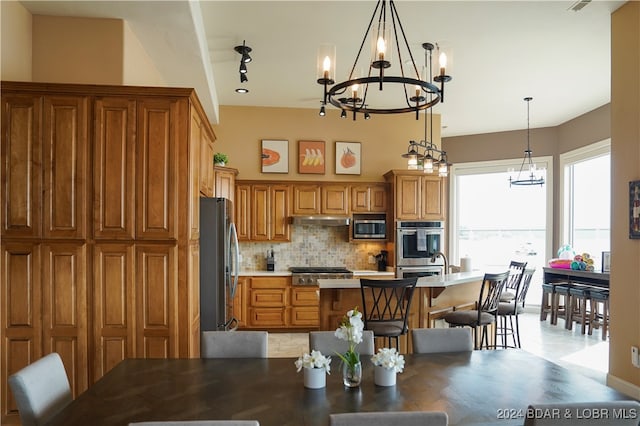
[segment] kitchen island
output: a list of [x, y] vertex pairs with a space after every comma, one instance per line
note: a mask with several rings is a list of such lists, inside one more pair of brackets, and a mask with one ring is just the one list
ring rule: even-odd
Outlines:
[[[419, 278], [409, 314], [409, 328], [427, 328], [434, 327], [437, 321], [447, 313], [456, 310], [473, 309], [477, 300], [484, 273], [479, 271], [472, 271]], [[327, 279], [318, 281], [320, 292], [320, 330], [334, 330], [348, 310], [362, 306], [362, 298], [359, 278], [351, 279]], [[411, 347], [410, 336], [403, 336], [400, 340], [400, 351], [407, 353]]]

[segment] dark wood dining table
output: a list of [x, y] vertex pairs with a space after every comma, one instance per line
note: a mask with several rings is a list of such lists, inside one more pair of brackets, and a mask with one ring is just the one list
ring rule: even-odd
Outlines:
[[374, 385], [373, 364], [363, 356], [363, 379], [360, 388], [350, 389], [343, 387], [338, 356], [334, 357], [326, 388], [314, 390], [303, 388], [303, 373], [296, 373], [293, 358], [243, 359], [128, 359], [121, 362], [55, 417], [49, 426], [123, 426], [133, 421], [219, 419], [256, 419], [263, 426], [327, 426], [329, 413], [368, 411], [402, 411], [435, 410], [448, 412], [450, 425], [522, 425], [526, 408], [530, 403], [587, 402], [630, 399], [624, 395], [596, 381], [522, 350], [511, 349], [460, 353], [405, 355], [405, 370], [398, 375], [396, 386], [381, 387]]

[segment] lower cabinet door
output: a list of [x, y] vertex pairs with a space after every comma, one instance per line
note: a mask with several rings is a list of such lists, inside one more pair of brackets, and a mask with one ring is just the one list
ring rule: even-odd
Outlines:
[[271, 328], [285, 327], [287, 325], [286, 316], [286, 308], [281, 307], [281, 308], [249, 308], [250, 318], [250, 326], [254, 328], [256, 327]]

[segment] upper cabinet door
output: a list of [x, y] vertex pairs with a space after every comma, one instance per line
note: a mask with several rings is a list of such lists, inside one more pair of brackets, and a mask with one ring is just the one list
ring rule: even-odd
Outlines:
[[44, 193], [43, 220], [44, 225], [43, 234], [45, 238], [68, 238], [81, 239], [86, 237], [87, 184], [89, 180], [87, 175], [88, 117], [88, 98], [80, 96], [53, 96], [44, 98], [43, 137]]
[[136, 105], [135, 101], [124, 98], [104, 98], [96, 100], [94, 110], [95, 133], [93, 170], [94, 176], [94, 204], [93, 208], [94, 232], [95, 238], [124, 239], [130, 239], [134, 238], [135, 188], [133, 183], [135, 160], [135, 147]]
[[396, 219], [411, 220], [417, 220], [421, 218], [421, 176], [411, 175], [405, 176], [401, 175], [396, 177], [396, 207]]
[[42, 231], [41, 226], [42, 217], [41, 200], [42, 189], [41, 176], [42, 153], [41, 136], [41, 120], [42, 96], [18, 95], [9, 94], [2, 97], [2, 139], [1, 150], [2, 166], [2, 182], [1, 197], [5, 204], [4, 208], [0, 209], [3, 236], [39, 237]]
[[293, 187], [293, 215], [310, 215], [319, 214], [321, 210], [320, 198], [321, 194], [319, 185], [294, 184]]
[[176, 147], [179, 142], [177, 121], [178, 111], [178, 104], [177, 100], [154, 99], [143, 99], [138, 101], [137, 114], [138, 122], [136, 164], [136, 238], [149, 239], [177, 239], [176, 211], [177, 207], [176, 189], [177, 175], [177, 156]]
[[429, 220], [445, 220], [445, 210], [446, 204], [444, 196], [445, 194], [445, 184], [446, 180], [437, 176], [424, 176], [422, 183], [422, 218]]
[[322, 206], [321, 211], [324, 214], [328, 214], [345, 215], [349, 214], [349, 186], [336, 184], [337, 185], [323, 185], [321, 191], [322, 196], [321, 197]]

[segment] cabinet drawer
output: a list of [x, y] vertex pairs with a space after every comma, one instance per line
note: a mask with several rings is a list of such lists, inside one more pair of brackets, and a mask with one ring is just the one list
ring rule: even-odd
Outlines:
[[291, 295], [291, 306], [313, 306], [317, 307], [319, 303], [319, 290], [314, 287], [312, 288], [292, 288]]
[[319, 307], [293, 307], [291, 310], [291, 326], [304, 326], [319, 327]]
[[252, 327], [282, 327], [286, 326], [286, 308], [250, 308], [250, 323]]
[[252, 288], [251, 295], [251, 307], [285, 307], [287, 303], [287, 293], [286, 289], [275, 289], [253, 290]]
[[252, 277], [251, 282], [251, 289], [274, 289], [287, 288], [289, 285], [290, 277]]

